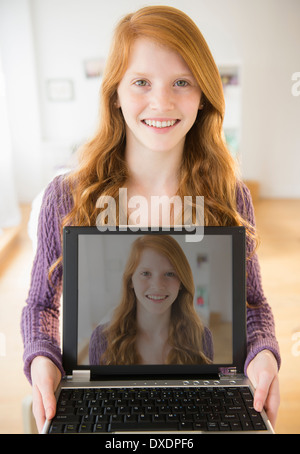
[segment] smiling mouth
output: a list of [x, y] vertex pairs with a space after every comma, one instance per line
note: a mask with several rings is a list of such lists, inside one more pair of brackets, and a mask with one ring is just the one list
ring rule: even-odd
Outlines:
[[157, 302], [161, 302], [168, 298], [168, 295], [158, 295], [148, 294], [150, 295], [146, 295], [146, 298], [152, 301]]
[[165, 128], [169, 128], [177, 124], [180, 120], [176, 119], [177, 120], [165, 120], [161, 121], [157, 120], [145, 119], [141, 121], [146, 125], [150, 127], [158, 128], [161, 129]]

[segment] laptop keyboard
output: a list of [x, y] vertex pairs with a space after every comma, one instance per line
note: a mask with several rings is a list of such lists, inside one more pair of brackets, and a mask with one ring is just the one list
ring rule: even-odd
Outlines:
[[50, 426], [49, 433], [81, 433], [145, 431], [238, 431], [267, 430], [260, 414], [253, 409], [253, 397], [248, 387], [218, 387], [158, 388], [125, 388], [63, 389], [58, 400], [57, 413]]

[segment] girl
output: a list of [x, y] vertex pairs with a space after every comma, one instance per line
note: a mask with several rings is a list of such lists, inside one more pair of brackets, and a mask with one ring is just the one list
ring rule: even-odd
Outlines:
[[114, 314], [112, 322], [107, 326], [100, 325], [93, 331], [89, 347], [91, 364], [209, 364], [213, 358], [213, 350], [211, 333], [208, 329], [203, 327], [200, 319], [194, 308], [194, 284], [192, 272], [188, 260], [176, 240], [166, 235], [146, 235], [139, 238], [134, 242], [125, 268], [121, 301]]
[[[40, 215], [38, 247], [33, 267], [31, 287], [22, 316], [22, 327], [25, 349], [24, 354], [25, 372], [33, 386], [33, 410], [40, 430], [46, 418], [53, 418], [55, 411], [54, 391], [63, 372], [59, 342], [59, 309], [62, 277], [61, 258], [61, 226], [66, 225], [95, 225], [98, 213], [97, 200], [102, 195], [112, 196], [119, 206], [118, 191], [126, 187], [129, 199], [134, 196], [143, 196], [150, 202], [151, 196], [205, 196], [204, 219], [206, 225], [245, 225], [248, 231], [247, 290], [247, 318], [248, 350], [245, 371], [256, 386], [254, 405], [258, 412], [265, 406], [270, 419], [274, 425], [279, 404], [278, 370], [280, 362], [278, 345], [275, 336], [273, 315], [262, 291], [259, 265], [255, 249], [255, 225], [253, 208], [249, 191], [237, 178], [233, 160], [223, 141], [222, 126], [224, 115], [224, 97], [219, 73], [204, 38], [192, 20], [176, 8], [151, 5], [123, 18], [116, 29], [101, 88], [101, 110], [99, 127], [94, 137], [83, 149], [78, 169], [63, 177], [57, 177], [46, 189]], [[51, 280], [47, 277], [51, 266]]]

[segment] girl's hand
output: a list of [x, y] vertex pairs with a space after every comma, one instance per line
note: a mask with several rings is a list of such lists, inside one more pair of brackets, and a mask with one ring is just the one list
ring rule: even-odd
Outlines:
[[51, 419], [55, 416], [56, 406], [55, 391], [61, 379], [61, 372], [49, 358], [41, 356], [36, 356], [31, 364], [32, 389], [33, 401], [33, 413], [35, 418], [38, 431], [41, 432], [43, 428], [46, 419]]
[[280, 402], [280, 398], [277, 361], [272, 353], [267, 350], [262, 350], [249, 364], [247, 370], [247, 375], [256, 389], [254, 397], [254, 409], [259, 412], [264, 408], [271, 423], [274, 429], [276, 421], [277, 415]]

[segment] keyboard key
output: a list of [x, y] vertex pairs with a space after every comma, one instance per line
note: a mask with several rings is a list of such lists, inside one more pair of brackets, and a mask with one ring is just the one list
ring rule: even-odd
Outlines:
[[231, 414], [225, 414], [221, 415], [221, 418], [223, 422], [233, 422], [238, 421], [236, 422], [240, 421], [239, 416], [233, 413]]
[[241, 431], [242, 429], [241, 423], [239, 422], [230, 422], [230, 424], [231, 430], [236, 431]]
[[57, 410], [57, 414], [62, 415], [73, 415], [75, 414], [75, 410], [74, 406], [66, 405], [61, 407]]
[[207, 416], [208, 421], [213, 422], [220, 421], [221, 418], [219, 414], [209, 413]]
[[76, 413], [78, 415], [87, 415], [89, 413], [89, 409], [86, 407], [78, 407]]
[[[95, 416], [95, 415], [88, 414], [83, 416], [82, 417], [81, 422], [84, 423], [88, 424], [88, 423], [92, 424], [96, 422], [96, 417], [98, 420], [102, 418], [106, 418], [106, 416], [102, 415]], [[99, 421], [102, 422], [102, 421], [103, 420]]]
[[78, 425], [74, 424], [67, 424], [65, 427], [65, 433], [74, 433], [78, 432]]
[[219, 430], [219, 426], [217, 422], [208, 422], [207, 425], [208, 431], [217, 431]]
[[94, 428], [94, 432], [106, 432], [107, 430], [107, 426], [108, 428], [107, 424], [100, 423], [96, 423], [98, 424], [95, 424]]
[[[116, 422], [123, 422], [124, 420], [124, 415], [120, 414], [113, 414], [111, 417], [111, 421]], [[106, 422], [109, 422], [109, 420], [108, 418]], [[99, 422], [99, 419], [98, 420]]]
[[206, 422], [202, 421], [198, 421], [200, 422], [195, 422], [193, 426], [194, 428], [194, 430], [199, 431], [207, 431], [207, 426]]
[[230, 423], [226, 422], [219, 422], [219, 427], [221, 431], [230, 431], [231, 429]]
[[133, 414], [128, 414], [126, 415], [125, 415], [124, 419], [125, 423], [129, 424], [127, 423], [133, 424], [138, 422], [138, 416]]
[[82, 423], [79, 427], [79, 433], [92, 433], [93, 431], [93, 429], [94, 425], [89, 423]]
[[56, 434], [60, 433], [63, 433], [64, 431], [64, 429], [65, 425], [63, 424], [52, 423], [50, 428], [49, 433], [53, 434], [58, 433]]
[[236, 413], [239, 412], [243, 412], [245, 411], [245, 407], [243, 406], [231, 406], [231, 405], [226, 407], [228, 412]]
[[81, 418], [80, 416], [70, 415], [59, 415], [59, 414], [55, 416], [54, 421], [55, 423], [78, 424], [81, 422]]
[[121, 431], [150, 431], [148, 430], [155, 431], [175, 431], [179, 429], [179, 427], [178, 423], [167, 422], [163, 424], [159, 423], [149, 422], [140, 422], [136, 425], [124, 423], [114, 423], [112, 422], [109, 429], [110, 432]]
[[154, 414], [153, 417], [153, 422], [162, 422], [162, 423], [166, 421], [166, 418], [164, 414]]
[[138, 417], [138, 423], [143, 422], [148, 422], [152, 421], [152, 416], [147, 414], [140, 414]]
[[266, 427], [263, 421], [261, 420], [262, 421], [253, 422], [253, 426], [254, 430], [266, 430]]
[[179, 423], [179, 430], [186, 431], [192, 431], [194, 428], [194, 424], [191, 422], [185, 421], [181, 421], [183, 422]]
[[242, 412], [244, 413], [239, 413], [239, 417], [241, 421], [250, 421], [250, 417], [248, 413]]
[[253, 430], [253, 426], [251, 422], [249, 421], [242, 421], [241, 423], [243, 430]]

